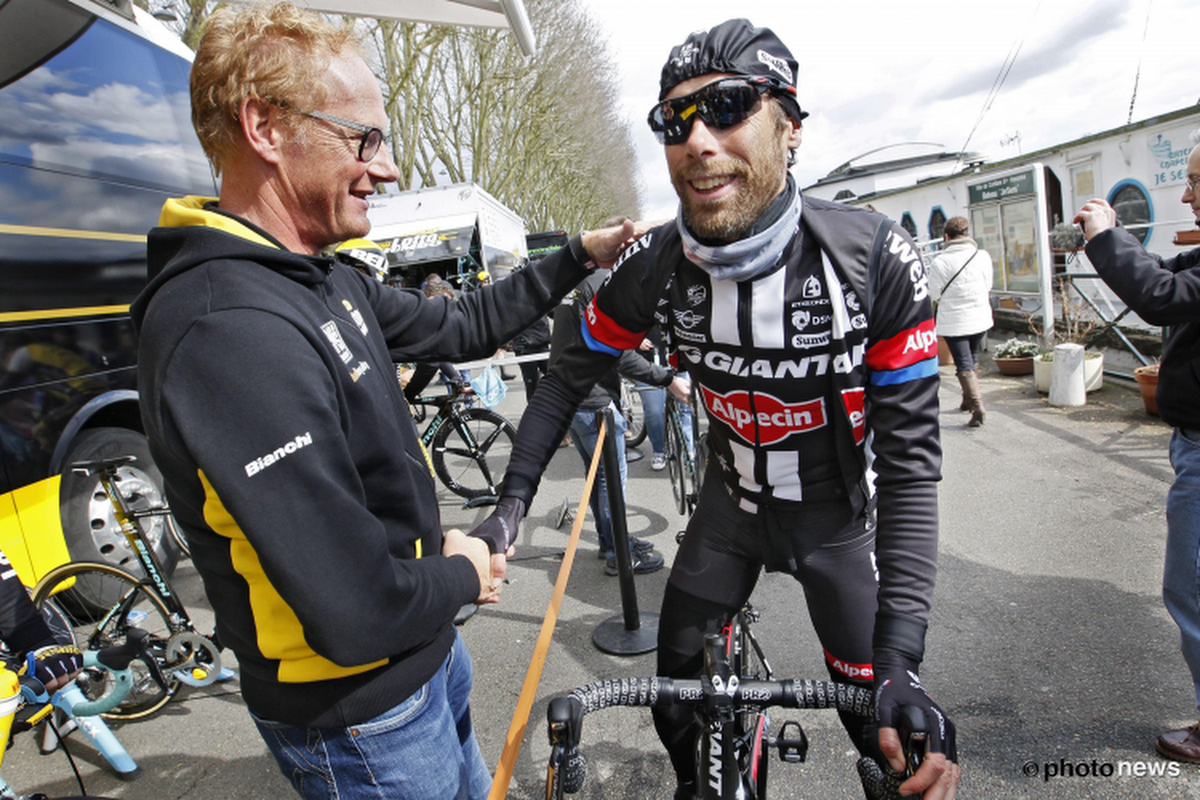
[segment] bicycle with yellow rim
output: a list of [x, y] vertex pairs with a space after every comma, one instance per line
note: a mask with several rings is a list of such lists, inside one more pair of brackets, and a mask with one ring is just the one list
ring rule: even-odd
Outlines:
[[[120, 488], [121, 469], [133, 459], [132, 455], [72, 464], [71, 469], [96, 477], [103, 492], [109, 497], [117, 523], [147, 577], [139, 578], [110, 564], [74, 561], [51, 570], [34, 586], [32, 600], [39, 609], [52, 600], [58, 605], [71, 628], [75, 640], [82, 649], [94, 650], [124, 643], [133, 629], [142, 629], [148, 634], [141, 642], [141, 651], [131, 666], [134, 682], [123, 701], [105, 712], [106, 717], [132, 719], [147, 716], [165, 705], [182, 684], [199, 687], [234, 677], [234, 672], [221, 666], [221, 647], [214, 634], [205, 635], [197, 632], [188, 611], [148, 543], [143, 521], [171, 514], [167, 503], [133, 506]], [[102, 694], [107, 690], [102, 684], [91, 689]]]

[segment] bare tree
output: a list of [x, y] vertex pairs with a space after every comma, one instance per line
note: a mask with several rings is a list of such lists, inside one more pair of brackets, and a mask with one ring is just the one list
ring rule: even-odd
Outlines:
[[493, 30], [433, 27], [416, 24], [377, 25], [372, 32], [379, 55], [379, 69], [394, 133], [394, 151], [405, 188], [472, 180], [519, 213], [531, 229], [577, 229], [594, 225], [615, 214], [638, 216], [639, 188], [629, 131], [617, 114], [617, 77], [614, 65], [608, 60], [600, 30], [577, 0], [529, 0], [527, 6], [540, 45], [537, 58], [524, 57], [509, 33]]

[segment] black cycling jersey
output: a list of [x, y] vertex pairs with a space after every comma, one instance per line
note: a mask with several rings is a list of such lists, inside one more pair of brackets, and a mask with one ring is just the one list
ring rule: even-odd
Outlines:
[[776, 268], [749, 281], [719, 281], [685, 258], [674, 222], [652, 230], [628, 248], [587, 310], [578, 341], [561, 356], [525, 412], [503, 492], [530, 501], [556, 443], [555, 434], [597, 378], [609, 369], [617, 352], [635, 347], [656, 320], [668, 331], [680, 363], [698, 383], [710, 421], [709, 438], [727, 485], [746, 510], [846, 497], [860, 511], [872, 495], [878, 499], [877, 548], [882, 612], [926, 620], [936, 571], [936, 482], [941, 476], [938, 432], [936, 339], [924, 270], [912, 240], [887, 218], [859, 209], [805, 198], [798, 232]]

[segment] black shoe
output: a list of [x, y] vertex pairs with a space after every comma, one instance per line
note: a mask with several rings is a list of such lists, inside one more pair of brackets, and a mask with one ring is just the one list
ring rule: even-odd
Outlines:
[[653, 550], [654, 544], [646, 540], [641, 539], [634, 537], [629, 537], [629, 541], [631, 549], [634, 553], [643, 554], [648, 553]]
[[[644, 553], [631, 552], [633, 570], [634, 574], [649, 574], [662, 569], [664, 562], [663, 557], [652, 551]], [[615, 557], [606, 560], [605, 574], [609, 576], [617, 576], [619, 573]]]
[[[654, 544], [648, 541], [634, 537], [629, 537], [631, 551], [636, 554], [643, 554], [648, 553], [653, 550]], [[597, 558], [604, 561], [607, 557], [607, 553], [602, 549], [597, 550]]]

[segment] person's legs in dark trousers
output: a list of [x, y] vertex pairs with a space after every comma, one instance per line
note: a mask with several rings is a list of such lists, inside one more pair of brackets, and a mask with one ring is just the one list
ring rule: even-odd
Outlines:
[[533, 396], [540, 378], [545, 375], [547, 361], [544, 359], [525, 362], [521, 362], [519, 365], [526, 393], [526, 401]]
[[986, 414], [978, 381], [977, 369], [979, 348], [984, 334], [982, 332], [968, 336], [946, 337], [946, 341], [955, 365], [956, 373], [962, 392], [962, 401], [960, 410], [973, 412], [968, 427], [979, 427], [984, 423]]
[[[706, 481], [706, 489], [679, 551], [664, 596], [659, 622], [658, 675], [676, 678], [694, 678], [702, 674], [704, 635], [718, 632], [744, 604], [754, 588], [764, 557], [761, 530], [754, 516], [738, 511], [720, 483]], [[792, 550], [798, 566], [793, 576], [803, 585], [812, 622], [824, 650], [830, 675], [840, 681], [871, 686], [872, 639], [877, 587], [872, 559], [873, 534], [865, 531], [862, 518], [854, 519], [849, 504], [839, 502], [813, 505], [803, 513], [804, 529], [792, 532]], [[690, 709], [669, 707], [653, 710], [656, 729], [672, 761], [684, 797], [696, 775], [694, 744], [696, 729]], [[859, 752], [879, 760], [876, 733], [869, 720], [843, 715], [843, 724]]]

